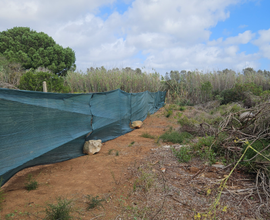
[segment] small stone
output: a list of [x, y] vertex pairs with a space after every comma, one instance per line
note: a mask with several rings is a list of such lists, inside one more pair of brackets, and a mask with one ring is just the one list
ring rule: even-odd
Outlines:
[[226, 167], [222, 164], [217, 162], [218, 163], [213, 164], [212, 166], [216, 168], [220, 168], [221, 169]]
[[143, 122], [141, 121], [133, 121], [132, 123], [132, 127], [135, 128], [140, 128], [143, 124]]
[[164, 146], [163, 147], [163, 148], [168, 149], [172, 148], [171, 147], [170, 145], [166, 145]]

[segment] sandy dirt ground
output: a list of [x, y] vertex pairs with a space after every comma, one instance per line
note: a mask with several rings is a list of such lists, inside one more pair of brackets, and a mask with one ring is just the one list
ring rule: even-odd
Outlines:
[[[34, 167], [23, 170], [10, 179], [2, 188], [5, 193], [5, 197], [0, 214], [0, 219], [44, 219], [46, 215], [45, 210], [48, 204], [56, 204], [58, 198], [66, 199], [72, 202], [72, 216], [76, 219], [192, 219], [207, 219], [209, 218], [198, 217], [198, 213], [206, 212], [216, 198], [220, 181], [230, 171], [207, 166], [202, 161], [195, 159], [188, 163], [179, 163], [170, 148], [163, 147], [169, 143], [157, 142], [157, 138], [171, 127], [175, 129], [179, 127], [173, 115], [169, 118], [165, 118], [164, 107], [146, 119], [142, 127], [115, 139], [104, 143], [100, 152], [90, 156], [86, 155], [75, 159], [59, 163]], [[234, 190], [245, 189], [254, 187], [254, 180], [236, 171], [228, 183], [228, 190], [222, 194], [221, 202], [216, 210], [217, 219], [256, 219], [255, 214], [256, 209], [252, 208], [258, 205], [258, 199], [254, 196], [241, 195], [234, 193]], [[38, 183], [38, 188], [28, 192], [25, 187], [26, 179], [30, 173]], [[93, 209], [87, 210], [89, 202], [89, 195], [103, 200], [101, 205]], [[140, 137], [144, 132], [157, 137], [154, 139]]]

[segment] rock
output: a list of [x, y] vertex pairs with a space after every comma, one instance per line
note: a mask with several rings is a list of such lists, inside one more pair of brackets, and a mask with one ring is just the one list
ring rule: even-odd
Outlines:
[[83, 153], [85, 154], [92, 155], [100, 151], [102, 146], [102, 141], [100, 140], [88, 140], [90, 141], [86, 141], [83, 148]]
[[222, 169], [226, 167], [221, 163], [217, 162], [218, 163], [212, 164], [213, 167]]
[[173, 147], [173, 148], [177, 150], [178, 149], [182, 148], [183, 147], [188, 148], [191, 146], [187, 145], [183, 145], [175, 144], [171, 146]]
[[168, 149], [172, 148], [171, 147], [170, 145], [166, 145], [164, 146], [163, 147], [163, 148]]
[[132, 127], [135, 128], [140, 128], [143, 124], [143, 122], [141, 121], [133, 121], [132, 123]]
[[245, 113], [241, 113], [240, 117], [239, 115], [239, 120], [243, 122], [245, 122], [255, 117], [255, 115], [253, 113], [249, 112], [243, 112]]

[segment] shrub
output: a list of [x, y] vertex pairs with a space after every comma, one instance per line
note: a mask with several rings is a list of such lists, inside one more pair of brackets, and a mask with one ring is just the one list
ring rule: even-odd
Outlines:
[[189, 133], [188, 132], [184, 132], [180, 133], [175, 131], [168, 131], [166, 132], [162, 135], [159, 137], [165, 141], [175, 143], [180, 143], [180, 144], [184, 142], [184, 141], [188, 142], [193, 136]]
[[59, 197], [57, 200], [57, 204], [56, 205], [52, 204], [48, 204], [46, 210], [45, 209], [46, 215], [46, 220], [59, 220], [57, 219], [65, 220], [72, 219], [72, 216], [69, 214], [73, 211], [72, 206], [72, 200], [63, 199]]
[[185, 111], [187, 109], [185, 107], [181, 106], [180, 106], [179, 110], [181, 111]]
[[173, 154], [175, 155], [180, 163], [183, 162], [189, 162], [191, 159], [192, 158], [191, 151], [190, 147], [182, 147], [178, 150], [177, 150], [173, 148], [172, 149]]
[[101, 203], [105, 201], [104, 197], [103, 199], [99, 199], [99, 196], [93, 197], [95, 196], [87, 195], [86, 197], [87, 201], [88, 202], [86, 202], [88, 206], [87, 205], [87, 210], [93, 209], [100, 206], [104, 207], [103, 206]]
[[43, 81], [46, 81], [47, 85], [47, 88], [48, 92], [52, 92], [67, 93], [69, 92], [69, 88], [66, 86], [64, 86], [64, 78], [60, 76], [58, 76], [52, 73], [46, 72], [37, 72], [29, 71], [23, 75], [20, 80], [20, 83], [19, 88], [24, 90], [39, 91], [43, 91]]
[[38, 184], [36, 180], [32, 179], [32, 174], [29, 174], [27, 178], [27, 183], [25, 183], [25, 186], [28, 191], [34, 190], [38, 188]]
[[243, 100], [243, 96], [242, 93], [240, 93], [234, 89], [229, 89], [222, 91], [220, 95], [221, 99], [221, 105], [227, 104], [231, 102], [235, 102], [238, 101]]
[[190, 119], [186, 116], [185, 115], [183, 116], [178, 119], [178, 123], [183, 126], [187, 125], [188, 126], [193, 126], [197, 123], [198, 123], [195, 119], [191, 118]]
[[[262, 139], [255, 141], [252, 145], [253, 148], [260, 152], [262, 150], [267, 146], [270, 144], [270, 140], [267, 140]], [[248, 149], [245, 156], [245, 159], [250, 159], [256, 155], [257, 154], [254, 150], [250, 149]], [[270, 155], [270, 149], [263, 151], [262, 153], [264, 156], [269, 157]], [[256, 161], [263, 161], [265, 160], [262, 156], [258, 155], [256, 158]], [[242, 153], [244, 152], [248, 145], [244, 143]]]
[[170, 117], [173, 113], [173, 111], [171, 110], [167, 110], [167, 113], [166, 111], [165, 115], [167, 118]]
[[197, 150], [202, 148], [203, 147], [210, 147], [212, 144], [215, 138], [214, 136], [205, 136], [207, 137], [203, 137], [199, 138], [198, 142], [193, 145], [194, 149], [196, 149]]
[[151, 187], [153, 186], [154, 182], [154, 177], [152, 173], [148, 173], [140, 169], [139, 171], [140, 171], [139, 177], [136, 179], [133, 185], [133, 192], [134, 192], [138, 189], [136, 188], [141, 188], [144, 192], [148, 192]]
[[252, 82], [248, 82], [250, 83], [238, 84], [235, 85], [235, 90], [240, 92], [244, 92], [249, 91], [255, 95], [260, 96], [260, 95], [263, 91], [263, 90], [262, 86], [259, 86]]
[[244, 94], [244, 92], [248, 92], [248, 91], [255, 95], [260, 96], [263, 91], [263, 90], [262, 86], [259, 86], [252, 82], [251, 83], [247, 83], [239, 84], [241, 83], [236, 83], [234, 88], [222, 91], [220, 95], [222, 99], [221, 103], [222, 105], [225, 104], [232, 102], [243, 101], [245, 97]]

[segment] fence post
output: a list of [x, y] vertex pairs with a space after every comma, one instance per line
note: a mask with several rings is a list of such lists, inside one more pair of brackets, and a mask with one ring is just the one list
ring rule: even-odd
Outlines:
[[43, 92], [47, 92], [47, 88], [46, 81], [43, 81]]

